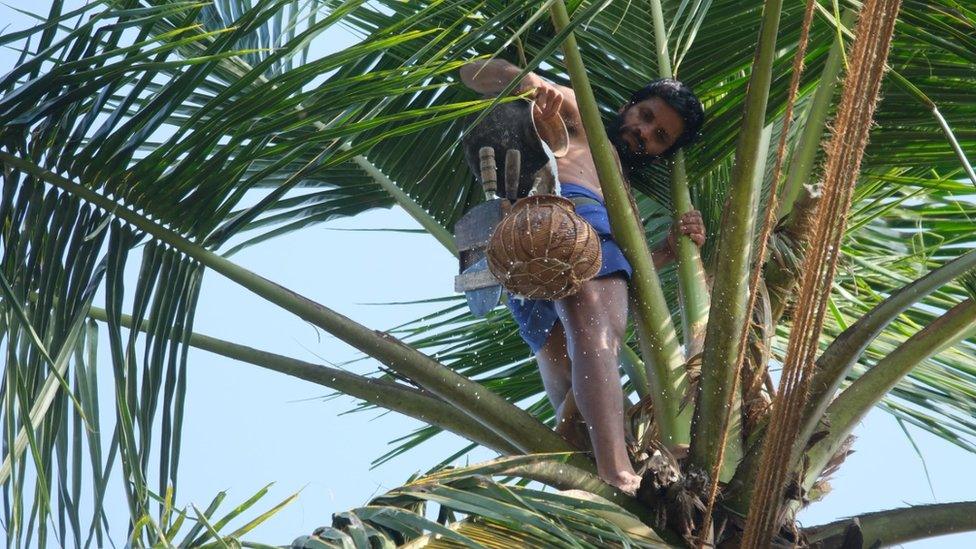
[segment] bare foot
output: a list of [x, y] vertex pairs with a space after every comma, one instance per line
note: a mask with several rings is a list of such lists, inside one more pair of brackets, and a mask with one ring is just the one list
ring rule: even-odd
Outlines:
[[635, 496], [641, 482], [642, 478], [638, 475], [632, 472], [618, 472], [610, 478], [605, 478], [606, 481], [613, 486], [628, 495]]

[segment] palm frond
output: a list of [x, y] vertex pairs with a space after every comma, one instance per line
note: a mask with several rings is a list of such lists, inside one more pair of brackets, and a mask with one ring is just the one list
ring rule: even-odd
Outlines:
[[[670, 547], [661, 538], [629, 512], [610, 502], [586, 492], [574, 490], [553, 493], [493, 480], [491, 476], [509, 476], [508, 471], [517, 461], [548, 459], [543, 455], [525, 458], [503, 459], [459, 469], [449, 468], [418, 478], [373, 500], [366, 506], [333, 515], [333, 525], [317, 529], [312, 535], [299, 537], [291, 544], [295, 548], [396, 546], [409, 547], [511, 547], [515, 542], [534, 547], [604, 547], [609, 544], [627, 547]], [[427, 518], [433, 516], [435, 504], [437, 520]]]
[[[342, 19], [359, 2], [348, 2], [267, 51], [251, 40], [274, 24], [285, 2], [263, 2], [238, 14], [233, 27], [202, 32], [193, 23], [207, 4], [162, 2], [115, 9], [94, 3], [76, 27], [40, 25], [24, 36], [40, 38], [18, 66], [0, 79], [0, 139], [4, 156], [22, 167], [3, 161], [3, 196], [0, 202], [2, 270], [12, 289], [3, 300], [5, 349], [9, 357], [3, 384], [8, 404], [3, 411], [5, 450], [11, 478], [3, 487], [14, 506], [4, 508], [8, 540], [14, 545], [48, 542], [48, 532], [57, 532], [59, 544], [83, 545], [91, 531], [101, 546], [105, 536], [101, 506], [114, 461], [120, 459], [134, 545], [161, 539], [159, 528], [146, 528], [153, 505], [159, 518], [166, 510], [150, 494], [176, 491], [186, 380], [186, 350], [202, 275], [201, 265], [113, 217], [112, 208], [94, 208], [76, 197], [48, 187], [28, 165], [58, 172], [188, 238], [215, 248], [239, 232], [315, 168], [341, 165], [385, 136], [373, 137], [344, 150], [340, 142], [388, 123], [398, 125], [391, 135], [401, 135], [483, 108], [478, 102], [439, 106], [434, 110], [376, 114], [360, 108], [361, 102], [387, 96], [392, 85], [405, 95], [417, 91], [412, 83], [453, 66], [409, 66], [392, 75], [330, 80], [330, 84], [303, 91], [318, 75], [375, 54], [405, 40], [419, 40], [437, 29], [385, 32], [298, 68], [287, 68], [312, 37]], [[85, 312], [100, 285], [105, 284], [108, 348], [113, 364], [116, 400], [114, 435], [107, 454], [100, 451], [101, 437], [88, 437], [89, 449], [80, 436], [69, 453], [68, 437], [88, 429], [81, 415], [70, 420], [71, 410], [97, 417], [91, 358], [82, 353]], [[284, 179], [265, 200], [239, 211], [243, 195], [273, 172]], [[86, 482], [95, 486], [90, 529], [78, 515], [81, 496], [71, 488]], [[122, 330], [121, 317], [128, 302], [136, 325], [148, 326], [145, 338]], [[26, 329], [29, 325], [52, 354], [68, 357], [53, 370]], [[248, 57], [257, 64], [241, 72], [231, 72], [227, 61]], [[50, 529], [52, 497], [59, 497], [59, 528]], [[50, 385], [63, 376], [85, 399]], [[123, 282], [128, 264], [136, 263], [138, 274], [134, 286]], [[11, 316], [13, 302], [24, 304], [28, 324]], [[331, 121], [312, 135], [301, 134], [315, 119]], [[27, 491], [24, 481], [28, 463], [38, 485]], [[27, 410], [24, 405], [41, 401], [47, 409]], [[63, 20], [56, 2], [50, 21]], [[25, 509], [24, 493], [33, 493], [34, 503]]]
[[[472, 115], [488, 106], [457, 83], [456, 68], [471, 57], [499, 55], [563, 84], [568, 81], [549, 24], [533, 1], [433, 2], [282, 0], [200, 2], [136, 0], [92, 4], [67, 13], [59, 1], [30, 29], [0, 35], [0, 44], [22, 50], [19, 64], [0, 78], [0, 153], [65, 176], [211, 250], [231, 252], [313, 224], [408, 200], [443, 230], [482, 197], [461, 159], [457, 144]], [[182, 522], [194, 522], [191, 540], [217, 541], [216, 505], [194, 514], [174, 512], [186, 383], [186, 351], [203, 268], [102, 209], [49, 187], [32, 173], [5, 162], [0, 173], [0, 273], [10, 284], [0, 300], [0, 350], [5, 353], [2, 409], [7, 545], [102, 545], [110, 536], [101, 509], [109, 476], [121, 469], [132, 521], [127, 535], [134, 544], [170, 541]], [[958, 155], [926, 104], [893, 78], [887, 81], [860, 180], [824, 343], [901, 284], [973, 246], [973, 205]], [[670, 40], [680, 78], [696, 87], [708, 110], [703, 141], [687, 155], [694, 202], [704, 211], [711, 237], [717, 232], [759, 19], [760, 1], [688, 1], [669, 6]], [[888, 64], [940, 108], [964, 155], [976, 156], [976, 133], [972, 133], [976, 14], [952, 0], [906, 0]], [[398, 329], [406, 339], [544, 420], [552, 414], [532, 360], [502, 310], [476, 322], [452, 300], [441, 311]], [[627, 2], [571, 2], [576, 30], [601, 107], [607, 116], [657, 73], [646, 0]], [[602, 521], [587, 525], [566, 509], [591, 509], [578, 497], [568, 502], [471, 476], [437, 483], [436, 499], [414, 486], [390, 497], [409, 506], [437, 499], [454, 512], [488, 513], [514, 501], [532, 501], [534, 531], [516, 530], [511, 518], [452, 520], [454, 534], [473, 541], [508, 535], [534, 543], [567, 541], [549, 526], [565, 520], [581, 545], [621, 534]], [[889, 394], [881, 407], [964, 448], [976, 451], [974, 342], [972, 338], [922, 363]], [[856, 376], [967, 294], [955, 283], [917, 303], [873, 342], [852, 375]], [[801, 12], [793, 5], [784, 11], [766, 124], [778, 133]], [[668, 222], [667, 166], [661, 164], [635, 185], [649, 240], [659, 240]], [[811, 97], [836, 28], [826, 9], [815, 23], [798, 105]], [[400, 535], [357, 512], [337, 522], [336, 541], [386, 543]], [[94, 372], [98, 351], [111, 354], [117, 406], [99, 406]], [[108, 349], [96, 350], [97, 329], [84, 318], [100, 287], [105, 287]], [[350, 33], [349, 44], [310, 59], [310, 44], [341, 27]], [[414, 511], [408, 536], [436, 545], [433, 522]], [[386, 460], [437, 433], [428, 427], [398, 442]], [[148, 336], [122, 330], [122, 315], [129, 310]], [[675, 304], [673, 275], [663, 272], [669, 301]], [[107, 442], [88, 423], [114, 434]], [[138, 274], [133, 285], [124, 277], [127, 267]]]

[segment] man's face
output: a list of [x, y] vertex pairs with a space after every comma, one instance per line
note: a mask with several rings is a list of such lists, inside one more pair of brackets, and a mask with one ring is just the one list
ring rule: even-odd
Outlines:
[[620, 113], [618, 133], [614, 140], [621, 155], [621, 160], [627, 163], [644, 163], [661, 155], [671, 147], [681, 135], [684, 130], [684, 122], [679, 113], [659, 97], [651, 97], [626, 108]]

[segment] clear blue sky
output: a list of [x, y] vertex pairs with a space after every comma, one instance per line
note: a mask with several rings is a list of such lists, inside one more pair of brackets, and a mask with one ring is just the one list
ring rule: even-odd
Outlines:
[[[295, 491], [302, 490], [299, 500], [249, 536], [251, 540], [280, 545], [331, 521], [331, 513], [362, 505], [372, 496], [399, 485], [413, 473], [425, 470], [460, 447], [460, 439], [446, 434], [373, 471], [368, 468], [371, 460], [389, 449], [386, 442], [419, 426], [417, 422], [391, 414], [362, 413], [338, 416], [355, 405], [351, 398], [323, 399], [328, 389], [193, 349], [189, 357], [189, 376], [178, 504], [204, 507], [219, 490], [228, 490], [227, 506], [241, 502], [270, 481], [276, 483], [257, 510], [267, 508]], [[264, 276], [377, 329], [389, 328], [433, 309], [421, 306], [373, 306], [364, 304], [416, 300], [450, 295], [456, 266], [452, 257], [430, 236], [400, 233], [335, 231], [331, 229], [413, 227], [417, 225], [399, 209], [375, 211], [353, 219], [313, 227], [242, 252], [232, 259]], [[832, 482], [835, 490], [825, 501], [813, 505], [800, 516], [804, 525], [814, 525], [852, 514], [915, 504], [973, 499], [976, 490], [976, 457], [917, 429], [911, 428], [927, 462], [935, 498], [929, 488], [919, 458], [892, 417], [876, 409], [857, 430], [856, 450]], [[340, 362], [358, 356], [354, 350], [210, 272], [206, 275], [195, 328], [202, 333], [310, 361]], [[126, 508], [118, 481], [107, 504], [117, 544], [125, 530]], [[910, 547], [976, 547], [976, 533], [912, 543]], [[22, 29], [29, 21], [7, 6], [0, 6], [0, 21], [11, 22], [10, 30]], [[102, 363], [102, 403], [111, 404], [111, 369], [106, 355]], [[12, 0], [15, 7], [46, 11], [49, 1]], [[10, 50], [0, 50], [0, 70], [7, 71], [17, 59]], [[356, 372], [372, 371], [376, 363], [365, 361], [352, 366]], [[335, 38], [321, 37], [312, 56]], [[474, 461], [491, 456], [484, 451], [473, 454]]]

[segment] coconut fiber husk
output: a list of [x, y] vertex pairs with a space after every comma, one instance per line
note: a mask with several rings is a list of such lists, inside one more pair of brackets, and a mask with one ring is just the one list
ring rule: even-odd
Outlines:
[[488, 244], [487, 255], [489, 270], [510, 293], [528, 298], [553, 300], [565, 298], [578, 292], [584, 282], [594, 277], [600, 270], [602, 255], [599, 236], [590, 224], [576, 214], [574, 204], [568, 199], [553, 195], [536, 195], [521, 199], [514, 204], [511, 211], [496, 228]]

